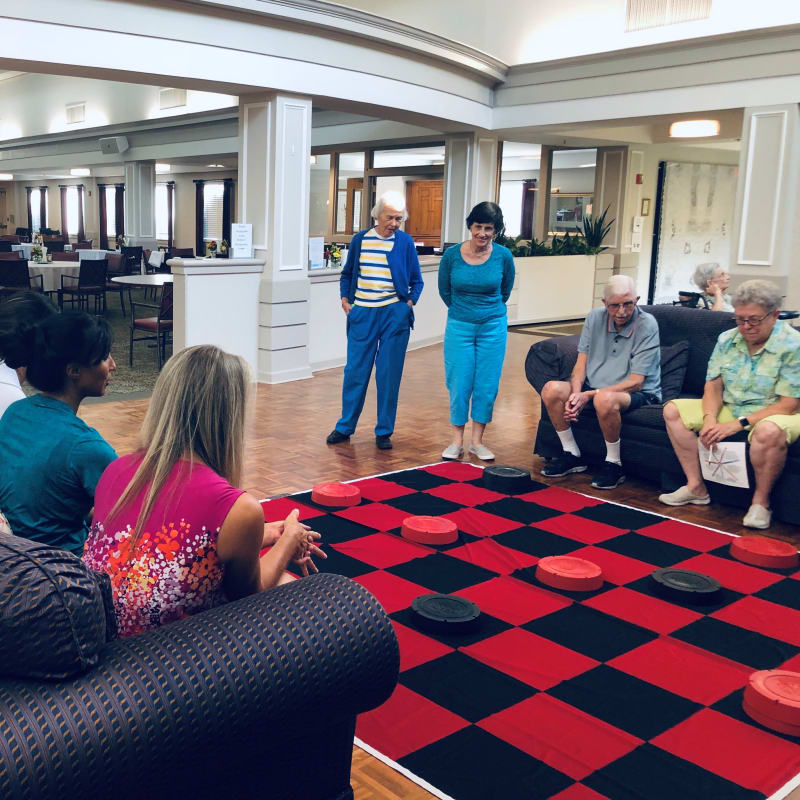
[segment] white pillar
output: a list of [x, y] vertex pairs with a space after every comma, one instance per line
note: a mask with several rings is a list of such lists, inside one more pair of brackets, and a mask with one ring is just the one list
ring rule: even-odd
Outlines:
[[443, 242], [462, 242], [466, 237], [465, 221], [470, 211], [478, 202], [485, 201], [497, 202], [499, 193], [500, 161], [500, 146], [497, 137], [482, 132], [445, 136], [446, 148], [442, 237]]
[[754, 278], [764, 278], [777, 284], [786, 295], [783, 308], [800, 309], [800, 271], [795, 264], [800, 246], [800, 111], [797, 103], [777, 106], [745, 108], [732, 241], [731, 271], [735, 284]]
[[270, 93], [240, 96], [239, 131], [239, 171], [237, 217], [236, 222], [252, 224], [255, 258], [265, 260], [259, 291], [260, 306], [258, 339], [259, 345], [258, 380], [269, 384], [311, 377], [308, 350], [310, 283], [308, 275], [308, 235], [311, 123], [311, 99]]
[[535, 212], [535, 223], [532, 237], [539, 241], [547, 241], [549, 232], [550, 202], [551, 195], [553, 148], [547, 145], [542, 145], [540, 155], [539, 177], [537, 185], [537, 192]]
[[155, 161], [150, 161], [125, 162], [125, 234], [130, 246], [140, 246], [153, 250], [157, 249], [155, 217]]

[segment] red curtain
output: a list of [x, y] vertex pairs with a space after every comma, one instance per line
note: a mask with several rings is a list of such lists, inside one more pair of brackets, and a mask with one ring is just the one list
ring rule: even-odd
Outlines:
[[78, 222], [77, 241], [85, 241], [84, 216], [83, 209], [84, 199], [83, 197], [84, 187], [81, 183], [77, 186], [78, 198]]
[[168, 252], [174, 245], [174, 228], [173, 211], [174, 197], [175, 181], [169, 181], [166, 183], [167, 199], [167, 244]]
[[40, 193], [40, 230], [48, 227], [47, 220], [47, 186], [45, 185], [39, 187]]
[[125, 184], [115, 184], [115, 232], [117, 237], [124, 236], [125, 231], [124, 216], [124, 196]]
[[67, 221], [67, 185], [59, 185], [60, 193], [61, 226], [61, 234], [64, 241], [69, 241], [69, 237]]
[[107, 222], [106, 193], [106, 185], [97, 183], [99, 219], [99, 245], [100, 249], [108, 249]]
[[200, 258], [205, 255], [204, 230], [204, 180], [195, 180], [196, 192], [196, 232], [195, 255]]
[[27, 226], [29, 231], [29, 235], [32, 236], [33, 231], [32, 230], [33, 225], [31, 196], [33, 187], [26, 187], [27, 220]]

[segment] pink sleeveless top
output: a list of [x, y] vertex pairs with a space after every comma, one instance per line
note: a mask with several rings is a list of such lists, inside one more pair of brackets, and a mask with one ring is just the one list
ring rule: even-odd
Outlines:
[[132, 478], [142, 458], [141, 452], [116, 459], [105, 469], [96, 487], [93, 523], [86, 542], [83, 559], [89, 568], [108, 573], [111, 579], [118, 630], [121, 636], [136, 634], [226, 602], [222, 584], [224, 569], [218, 558], [216, 549], [219, 530], [234, 503], [243, 492], [230, 484], [205, 465], [195, 463], [190, 474], [188, 461], [177, 462], [145, 523], [134, 553], [130, 554], [130, 540], [144, 497], [144, 492], [106, 526], [107, 515]]

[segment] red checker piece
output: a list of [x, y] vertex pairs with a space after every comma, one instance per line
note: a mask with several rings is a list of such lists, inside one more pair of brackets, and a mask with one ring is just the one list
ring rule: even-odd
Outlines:
[[408, 540], [427, 545], [442, 545], [454, 543], [458, 538], [458, 527], [452, 520], [443, 517], [423, 516], [411, 516], [402, 521], [401, 535]]
[[312, 490], [312, 494], [311, 498], [313, 502], [323, 506], [332, 507], [346, 507], [358, 505], [361, 499], [361, 493], [358, 487], [351, 484], [346, 484], [338, 482], [327, 482], [315, 485]]
[[735, 558], [746, 563], [762, 567], [779, 569], [796, 567], [800, 561], [797, 550], [790, 543], [764, 536], [741, 536], [732, 540], [730, 547], [730, 554]]
[[760, 724], [778, 732], [798, 737], [800, 737], [800, 725], [795, 725], [768, 716], [755, 709], [745, 700], [743, 703], [743, 709], [747, 715]]
[[775, 727], [771, 723], [762, 721], [762, 717], [798, 729], [795, 735], [800, 734], [800, 673], [779, 669], [756, 671], [750, 675], [744, 694], [743, 708], [753, 719], [769, 727]]
[[570, 556], [549, 556], [541, 559], [537, 564], [536, 577], [540, 582], [558, 589], [573, 591], [591, 591], [601, 588], [603, 584], [603, 573], [599, 566], [587, 560]]

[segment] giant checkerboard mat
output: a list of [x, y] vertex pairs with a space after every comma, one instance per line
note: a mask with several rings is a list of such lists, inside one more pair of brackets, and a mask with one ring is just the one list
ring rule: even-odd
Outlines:
[[[400, 683], [385, 705], [358, 718], [357, 738], [440, 796], [462, 800], [557, 798], [563, 800], [736, 800], [784, 796], [800, 779], [800, 739], [775, 733], [750, 720], [741, 709], [743, 688], [752, 670], [781, 667], [800, 670], [800, 573], [772, 571], [743, 564], [728, 556], [729, 535], [532, 481], [514, 497], [483, 488], [480, 469], [464, 463], [444, 463], [355, 481], [362, 494], [361, 505], [333, 512], [314, 505], [309, 492], [265, 502], [266, 519], [281, 519], [296, 506], [302, 519], [322, 534], [328, 557], [319, 568], [351, 577], [376, 595], [394, 622], [401, 651]], [[433, 635], [416, 630], [409, 608], [414, 597], [431, 592], [455, 593], [476, 602], [483, 611], [478, 631], [463, 636]], [[686, 607], [657, 598], [649, 574], [664, 566], [678, 566], [715, 576], [724, 586], [722, 600], [711, 607]], [[587, 594], [558, 591], [537, 582], [534, 573], [538, 558], [570, 553], [601, 565], [606, 579], [602, 589]], [[401, 539], [398, 529], [407, 515], [443, 515], [458, 523], [460, 541], [438, 549]]]

